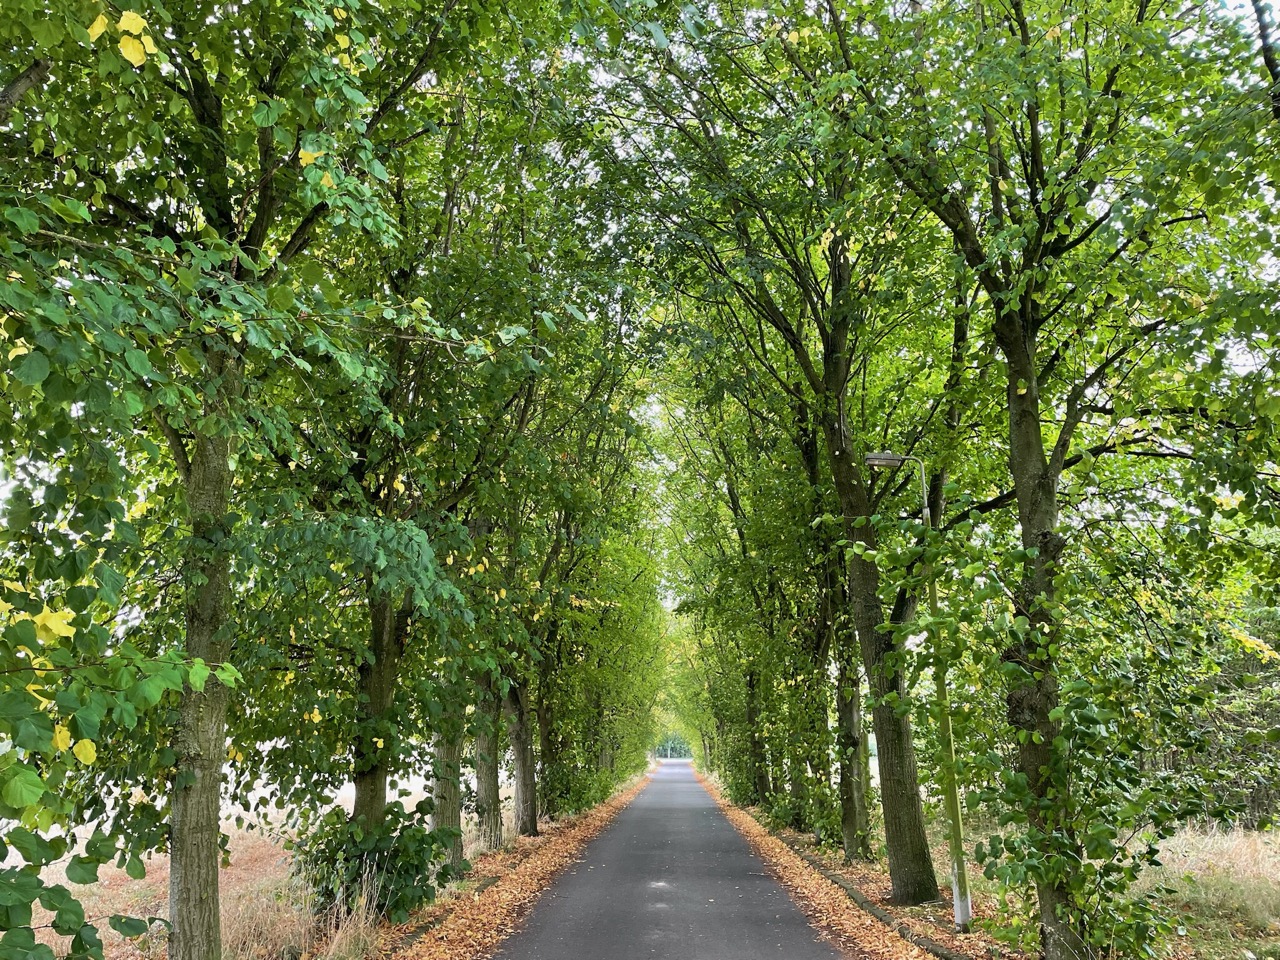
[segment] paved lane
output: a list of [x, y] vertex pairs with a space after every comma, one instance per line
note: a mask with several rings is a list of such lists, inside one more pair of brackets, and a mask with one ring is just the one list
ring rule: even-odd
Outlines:
[[584, 859], [562, 875], [540, 899], [525, 925], [504, 944], [497, 957], [503, 960], [836, 960], [842, 955], [820, 940], [784, 889], [765, 872], [765, 868], [695, 778], [688, 762], [666, 761], [640, 795], [584, 850]]

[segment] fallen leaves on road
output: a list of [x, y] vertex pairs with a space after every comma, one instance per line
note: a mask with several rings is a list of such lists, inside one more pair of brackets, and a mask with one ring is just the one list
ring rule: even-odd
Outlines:
[[411, 923], [389, 931], [381, 955], [394, 960], [478, 960], [489, 955], [517, 928], [542, 893], [562, 870], [578, 860], [585, 845], [605, 828], [648, 782], [646, 778], [591, 810], [573, 818], [550, 824], [538, 838], [520, 838], [514, 849], [491, 852], [476, 859], [469, 880], [469, 887], [421, 912]]
[[818, 930], [834, 945], [853, 956], [878, 960], [936, 960], [930, 954], [906, 941], [851, 901], [846, 893], [807, 864], [781, 840], [774, 836], [749, 814], [725, 800], [715, 785], [700, 777], [703, 783], [731, 822], [773, 874], [790, 892], [794, 900]]

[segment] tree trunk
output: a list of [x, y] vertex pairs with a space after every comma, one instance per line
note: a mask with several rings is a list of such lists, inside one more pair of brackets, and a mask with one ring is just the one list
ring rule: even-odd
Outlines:
[[[849, 568], [849, 586], [854, 626], [873, 699], [872, 720], [877, 742], [882, 806], [892, 888], [892, 903], [917, 904], [938, 900], [939, 890], [926, 834], [909, 712], [899, 712], [899, 706], [908, 700], [903, 674], [894, 660], [895, 649], [890, 635], [880, 629], [884, 624], [883, 608], [878, 594], [879, 572], [874, 562], [855, 554]], [[834, 485], [841, 505], [847, 538], [872, 550], [876, 542], [873, 528], [864, 520], [871, 515], [870, 503], [853, 458], [848, 426], [842, 409], [824, 418], [824, 434], [831, 460]], [[860, 527], [853, 524], [864, 517]]]
[[840, 764], [839, 785], [842, 836], [845, 862], [871, 859], [870, 829], [866, 797], [867, 786], [864, 774], [866, 746], [863, 727], [861, 685], [857, 670], [845, 662], [849, 658], [841, 656], [837, 688], [837, 709], [838, 725], [837, 746]]
[[446, 831], [449, 835], [444, 841], [447, 851], [446, 864], [455, 871], [463, 863], [463, 850], [461, 832], [461, 760], [463, 749], [463, 736], [458, 718], [448, 718], [445, 729], [433, 737], [433, 777], [432, 794], [434, 805], [429, 828], [434, 831]]
[[772, 792], [768, 767], [764, 746], [759, 729], [758, 678], [754, 670], [749, 670], [746, 675], [747, 695], [745, 717], [749, 740], [749, 759], [756, 804], [767, 803]]
[[375, 829], [383, 823], [387, 799], [389, 743], [393, 732], [385, 728], [393, 705], [399, 664], [403, 649], [403, 638], [407, 623], [407, 608], [401, 604], [399, 609], [390, 597], [375, 593], [369, 586], [370, 636], [369, 656], [359, 665], [358, 690], [360, 702], [353, 768], [355, 795], [352, 822], [363, 822], [367, 829]]
[[[222, 771], [226, 756], [225, 724], [229, 695], [226, 686], [211, 679], [200, 693], [188, 687], [182, 692], [175, 733], [175, 773], [172, 784], [170, 838], [170, 921], [169, 956], [175, 960], [221, 960], [219, 877], [220, 802]], [[231, 645], [226, 631], [229, 601], [228, 509], [232, 477], [229, 461], [231, 438], [197, 436], [186, 472], [186, 496], [192, 536], [184, 556], [186, 654], [215, 666], [228, 658]]]
[[477, 780], [476, 794], [480, 841], [485, 849], [497, 849], [503, 843], [503, 824], [499, 778], [499, 744], [500, 734], [498, 705], [491, 678], [486, 677], [480, 684], [476, 715], [475, 750], [475, 765]]
[[553, 820], [560, 811], [560, 780], [562, 773], [559, 766], [557, 743], [553, 728], [550, 706], [545, 697], [546, 684], [541, 684], [539, 692], [538, 704], [535, 711], [538, 729], [541, 799], [540, 805], [541, 815]]
[[824, 842], [820, 832], [832, 799], [831, 736], [829, 721], [830, 705], [828, 697], [828, 681], [825, 663], [825, 643], [801, 676], [799, 703], [800, 712], [799, 744], [802, 763], [801, 774], [805, 775], [802, 814], [798, 829], [814, 828], [818, 843]]
[[527, 684], [512, 685], [509, 691], [507, 704], [510, 720], [509, 728], [514, 764], [516, 823], [517, 833], [522, 836], [537, 836], [537, 789], [533, 740], [532, 719], [529, 714]]
[[[1055, 635], [1055, 577], [1067, 541], [1058, 531], [1058, 481], [1062, 465], [1047, 455], [1041, 424], [1034, 340], [1023, 335], [1021, 318], [1018, 315], [997, 317], [997, 341], [1007, 360], [1007, 407], [1009, 412], [1010, 464], [1015, 489], [1023, 549], [1034, 550], [1023, 565], [1023, 575], [1017, 591], [1017, 612], [1029, 620], [1030, 628], [1014, 638], [1002, 659], [1020, 668], [1006, 695], [1007, 720], [1019, 734], [1018, 767], [1034, 797], [1047, 802], [1050, 808], [1061, 805], [1060, 799], [1049, 799], [1070, 786], [1054, 782], [1054, 745], [1060, 726], [1052, 717], [1058, 702], [1056, 667], [1047, 638]], [[1095, 955], [1084, 934], [1085, 919], [1072, 900], [1065, 877], [1036, 878], [1037, 895], [1041, 917], [1041, 945], [1046, 960], [1081, 960]], [[1048, 833], [1069, 828], [1067, 825], [1046, 822], [1045, 803], [1035, 804], [1028, 811], [1033, 825]], [[1081, 851], [1075, 851], [1075, 863], [1083, 860]]]
[[540, 645], [542, 656], [539, 667], [537, 704], [535, 710], [538, 738], [539, 788], [541, 793], [538, 808], [543, 816], [554, 819], [560, 811], [564, 793], [564, 773], [560, 764], [561, 744], [554, 725], [554, 712], [551, 700], [553, 675], [559, 661], [560, 641], [560, 626], [558, 620], [552, 620]]

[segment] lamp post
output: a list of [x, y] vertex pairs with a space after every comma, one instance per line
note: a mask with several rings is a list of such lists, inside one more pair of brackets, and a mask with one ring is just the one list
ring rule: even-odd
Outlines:
[[[955, 752], [949, 693], [946, 674], [946, 662], [941, 649], [941, 638], [937, 632], [938, 606], [936, 583], [931, 564], [925, 563], [924, 572], [928, 586], [931, 620], [935, 645], [934, 673], [939, 717], [939, 733], [944, 800], [944, 805], [949, 825], [949, 842], [955, 928], [961, 932], [969, 932], [972, 920], [972, 909], [965, 862], [963, 822], [955, 768]], [[889, 452], [876, 452], [865, 455], [867, 467], [896, 469], [909, 460], [919, 467], [923, 522], [927, 531], [933, 529], [924, 463], [919, 457], [899, 455]]]

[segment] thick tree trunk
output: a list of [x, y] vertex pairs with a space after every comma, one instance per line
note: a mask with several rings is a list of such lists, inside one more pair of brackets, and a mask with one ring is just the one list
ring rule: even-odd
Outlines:
[[407, 624], [407, 610], [385, 595], [373, 593], [371, 586], [368, 603], [370, 614], [370, 656], [360, 664], [358, 673], [359, 723], [354, 751], [353, 775], [355, 794], [352, 822], [363, 822], [367, 829], [375, 829], [383, 823], [386, 806], [390, 731], [384, 728], [393, 705], [399, 664], [403, 649], [403, 637]]
[[[903, 674], [894, 660], [895, 649], [890, 635], [880, 629], [884, 623], [883, 608], [878, 594], [879, 572], [875, 564], [859, 554], [850, 563], [849, 591], [855, 630], [873, 698], [872, 722], [876, 737], [883, 815], [894, 904], [916, 904], [938, 900], [939, 891], [926, 833], [909, 711], [900, 713], [898, 707], [908, 700]], [[824, 419], [824, 435], [831, 459], [834, 483], [844, 518], [847, 538], [874, 549], [875, 537], [870, 523], [854, 526], [856, 520], [871, 516], [870, 504], [853, 459], [848, 426], [841, 411]]]
[[524, 836], [538, 836], [538, 826], [537, 789], [533, 740], [533, 719], [530, 715], [527, 684], [512, 684], [508, 696], [509, 728], [514, 764], [516, 823], [517, 834]]
[[[801, 693], [798, 707], [800, 711], [799, 743], [804, 781], [802, 816], [796, 829], [820, 829], [832, 800], [831, 731], [829, 723], [830, 703], [828, 697], [829, 681], [826, 674], [825, 657], [826, 644], [820, 644], [820, 649], [811, 663], [808, 672], [800, 677]], [[814, 834], [819, 843], [825, 839], [818, 833]]]
[[[541, 694], [535, 711], [537, 722], [538, 732], [540, 775], [539, 785], [541, 790], [540, 806], [541, 814], [547, 818], [554, 819], [560, 811], [560, 786], [562, 773], [559, 763], [558, 741], [554, 732], [550, 705]], [[545, 689], [545, 685], [541, 685], [540, 692]]]
[[560, 812], [564, 795], [564, 773], [561, 763], [561, 742], [555, 727], [553, 705], [551, 701], [553, 676], [559, 659], [560, 639], [559, 622], [554, 620], [549, 623], [540, 647], [543, 654], [539, 669], [538, 696], [535, 710], [538, 736], [539, 790], [539, 809], [546, 818], [555, 818]]
[[866, 796], [867, 785], [864, 773], [866, 766], [866, 746], [863, 727], [861, 685], [857, 670], [846, 663], [847, 657], [841, 657], [837, 687], [839, 786], [843, 848], [846, 863], [856, 859], [867, 860], [871, 858], [870, 830]]
[[1267, 15], [1267, 4], [1262, 0], [1251, 0], [1259, 35], [1262, 58], [1269, 78], [1271, 82], [1270, 101], [1273, 118], [1280, 123], [1280, 55], [1275, 48], [1271, 33], [1273, 27]]
[[485, 849], [499, 848], [503, 841], [503, 823], [499, 780], [500, 718], [497, 700], [490, 677], [480, 683], [476, 714], [475, 749], [475, 764], [477, 780], [476, 801], [480, 840]]
[[749, 759], [756, 804], [767, 803], [772, 792], [769, 770], [760, 729], [758, 693], [758, 679], [755, 671], [748, 671], [746, 676], [747, 694], [745, 717], [749, 740]]
[[463, 861], [463, 850], [461, 832], [461, 760], [463, 749], [463, 739], [460, 722], [455, 718], [450, 718], [446, 728], [433, 737], [433, 777], [432, 794], [434, 805], [429, 827], [434, 831], [444, 831], [448, 832], [446, 864], [454, 870], [459, 869]]
[[[170, 957], [174, 960], [221, 960], [219, 878], [220, 804], [222, 769], [226, 756], [225, 724], [229, 690], [211, 679], [201, 693], [187, 687], [180, 700], [174, 745], [176, 757], [171, 799], [170, 850]], [[191, 540], [185, 556], [185, 603], [186, 655], [216, 665], [228, 658], [230, 645], [226, 630], [229, 601], [228, 509], [232, 477], [229, 464], [230, 438], [197, 436], [186, 472], [187, 509], [191, 524]]]
[[[1006, 695], [1008, 723], [1019, 732], [1018, 767], [1034, 797], [1044, 801], [1068, 788], [1069, 784], [1054, 784], [1054, 743], [1060, 729], [1052, 714], [1058, 703], [1056, 665], [1047, 640], [1057, 632], [1053, 610], [1056, 593], [1055, 578], [1066, 541], [1058, 529], [1058, 482], [1061, 471], [1061, 458], [1048, 456], [1041, 426], [1040, 405], [1033, 340], [1023, 335], [1019, 316], [999, 317], [996, 326], [997, 340], [1007, 360], [1007, 405], [1009, 413], [1010, 467], [1013, 476], [1023, 548], [1036, 551], [1025, 560], [1018, 592], [1018, 613], [1026, 617], [1031, 626], [1004, 651], [1003, 659], [1021, 668]], [[1073, 903], [1064, 877], [1036, 880], [1041, 923], [1041, 945], [1045, 960], [1084, 960], [1095, 955], [1084, 934], [1085, 919]], [[1068, 825], [1046, 821], [1042, 804], [1029, 809], [1032, 825], [1048, 832], [1069, 829]], [[1076, 850], [1075, 862], [1083, 862], [1082, 851]]]
[[[800, 742], [804, 735], [803, 727], [793, 728], [796, 732], [793, 738], [789, 740], [787, 748], [787, 776], [789, 824], [794, 830], [802, 831], [808, 828], [808, 789], [805, 766], [803, 759], [804, 745]], [[800, 719], [792, 715], [793, 722]]]

